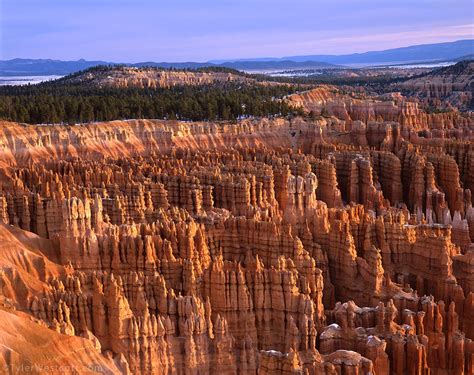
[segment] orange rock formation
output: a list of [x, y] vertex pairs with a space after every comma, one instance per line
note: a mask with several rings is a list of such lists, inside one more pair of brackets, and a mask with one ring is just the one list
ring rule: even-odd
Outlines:
[[[191, 85], [191, 86], [230, 82], [243, 83], [257, 83], [256, 79], [233, 73], [228, 72], [208, 71], [179, 71], [156, 68], [120, 67], [115, 67], [111, 68], [91, 70], [87, 72], [78, 74], [67, 78], [68, 82], [86, 84], [99, 87], [112, 87], [123, 88], [127, 87], [148, 88], [169, 87], [185, 85]], [[273, 84], [270, 82], [265, 82], [265, 84]]]
[[313, 109], [324, 108], [333, 116], [316, 120], [245, 120], [235, 124], [138, 120], [74, 126], [36, 126], [0, 123], [0, 258], [2, 366], [11, 372], [36, 363], [35, 373], [56, 373], [60, 364], [64, 373], [197, 374], [468, 374], [474, 372], [474, 211], [470, 192], [474, 189], [474, 121], [458, 114], [426, 115], [413, 102], [353, 99], [321, 89], [289, 99]]

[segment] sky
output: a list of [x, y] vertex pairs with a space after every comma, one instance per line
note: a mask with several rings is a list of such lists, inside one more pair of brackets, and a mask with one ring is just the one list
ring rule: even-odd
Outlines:
[[342, 54], [387, 49], [417, 44], [434, 43], [474, 38], [474, 0], [250, 0], [0, 0], [0, 59], [25, 58], [47, 58], [65, 60], [103, 60], [112, 62], [171, 61], [200, 61], [316, 54]]

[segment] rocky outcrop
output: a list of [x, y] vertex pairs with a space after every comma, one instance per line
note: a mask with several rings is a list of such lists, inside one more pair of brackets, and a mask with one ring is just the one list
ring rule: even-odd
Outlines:
[[465, 60], [451, 66], [446, 67], [412, 79], [407, 80], [394, 86], [403, 90], [411, 95], [418, 97], [433, 107], [440, 107], [445, 103], [451, 106], [466, 109], [472, 109], [473, 101], [472, 89], [474, 73], [474, 61]]
[[179, 70], [173, 70], [158, 68], [146, 67], [142, 68], [136, 67], [127, 67], [98, 67], [66, 78], [66, 82], [86, 84], [99, 87], [106, 87], [125, 88], [129, 87], [144, 88], [158, 88], [163, 87], [207, 85], [215, 83], [225, 83], [229, 82], [244, 83], [258, 83], [255, 79], [248, 78], [242, 74], [219, 71]]
[[[1, 328], [2, 360], [9, 367], [37, 361], [43, 366], [98, 364], [104, 373], [162, 374], [174, 373], [353, 374], [460, 374], [473, 372], [474, 298], [473, 242], [474, 218], [471, 195], [471, 153], [469, 125], [460, 122], [453, 127], [468, 136], [461, 140], [446, 127], [435, 128], [410, 104], [371, 104], [371, 109], [355, 101], [333, 109], [352, 118], [291, 119], [248, 119], [235, 124], [192, 123], [142, 120], [65, 127], [33, 126], [3, 123], [0, 129], [0, 237], [3, 245], [0, 257], [1, 312], [8, 324]], [[14, 332], [35, 347], [22, 349], [10, 332]], [[320, 100], [332, 100], [327, 91], [319, 91]], [[419, 127], [429, 129], [429, 137], [419, 136]]]
[[[349, 94], [333, 86], [319, 86], [317, 88], [288, 96], [287, 100], [290, 105], [301, 108], [311, 115], [328, 117], [333, 116], [343, 121], [342, 130], [351, 133], [349, 140], [357, 145], [364, 146], [375, 141], [377, 134], [373, 133], [375, 123], [389, 122], [398, 124], [406, 131], [413, 130], [426, 132], [429, 134], [433, 133], [444, 134], [449, 131], [455, 130], [459, 133], [467, 132], [472, 135], [472, 114], [462, 114], [451, 106], [443, 111], [439, 112], [427, 112], [424, 108], [428, 107], [411, 96], [395, 95], [375, 98], [368, 95], [354, 92]], [[462, 96], [462, 103], [470, 103], [470, 93]], [[466, 76], [472, 78], [472, 74]], [[469, 82], [463, 84], [469, 86]], [[373, 129], [369, 132], [369, 126]], [[465, 104], [459, 107], [464, 108]], [[438, 108], [440, 103], [436, 103]]]

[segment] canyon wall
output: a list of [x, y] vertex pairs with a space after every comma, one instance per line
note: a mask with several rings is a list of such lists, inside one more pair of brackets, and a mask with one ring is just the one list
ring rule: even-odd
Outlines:
[[254, 119], [231, 123], [197, 123], [147, 120], [118, 121], [77, 126], [35, 126], [0, 122], [0, 237], [2, 241], [0, 284], [0, 313], [5, 324], [0, 326], [2, 365], [13, 371], [32, 363], [38, 364], [33, 373], [54, 373], [61, 362], [65, 373], [196, 374], [466, 374], [474, 372], [474, 215], [471, 192], [474, 187], [473, 120], [457, 114], [429, 116], [408, 102], [345, 102], [323, 90], [297, 97], [306, 107], [325, 108], [334, 116], [315, 119]]
[[267, 85], [272, 84], [278, 84], [275, 82], [262, 82], [235, 71], [231, 72], [223, 71], [175, 70], [146, 67], [119, 67], [109, 67], [90, 69], [85, 72], [81, 72], [65, 78], [66, 82], [75, 84], [78, 83], [97, 87], [130, 88], [168, 88], [176, 86], [191, 86], [232, 83], [263, 84]]

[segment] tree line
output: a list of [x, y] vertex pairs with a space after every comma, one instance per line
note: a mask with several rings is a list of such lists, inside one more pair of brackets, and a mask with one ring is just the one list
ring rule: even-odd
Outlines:
[[32, 85], [0, 87], [0, 118], [18, 122], [37, 124], [42, 123], [80, 123], [121, 119], [136, 119], [143, 118], [193, 120], [235, 120], [243, 116], [283, 116], [300, 111], [290, 107], [279, 99], [298, 90], [298, 85], [255, 85], [230, 82], [198, 86], [177, 86], [169, 88], [102, 88], [59, 81]]

